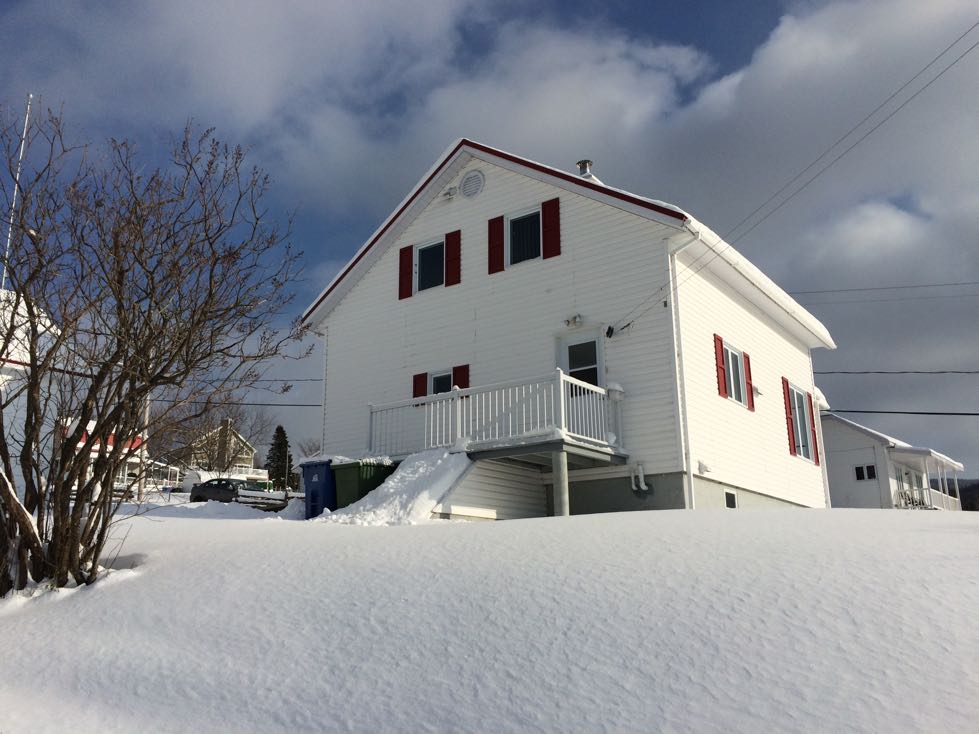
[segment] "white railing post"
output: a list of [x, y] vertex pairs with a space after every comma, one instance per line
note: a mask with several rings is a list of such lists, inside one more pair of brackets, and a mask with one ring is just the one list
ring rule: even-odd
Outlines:
[[374, 408], [373, 404], [369, 403], [368, 406], [369, 417], [368, 424], [368, 451], [373, 452], [374, 450], [373, 430], [374, 416]]
[[556, 370], [556, 377], [555, 382], [558, 392], [556, 424], [558, 429], [563, 433], [567, 430], [566, 415], [566, 403], [565, 399], [563, 373], [562, 369], [559, 366]]
[[452, 391], [453, 394], [452, 399], [454, 403], [455, 427], [452, 443], [457, 447], [461, 448], [463, 444], [463, 429], [462, 431], [463, 406], [459, 387], [454, 385]]

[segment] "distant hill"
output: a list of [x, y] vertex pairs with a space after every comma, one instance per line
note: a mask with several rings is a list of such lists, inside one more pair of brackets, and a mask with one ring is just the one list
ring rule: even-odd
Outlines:
[[959, 489], [961, 494], [962, 506], [962, 510], [979, 511], [979, 479], [963, 480], [959, 479]]

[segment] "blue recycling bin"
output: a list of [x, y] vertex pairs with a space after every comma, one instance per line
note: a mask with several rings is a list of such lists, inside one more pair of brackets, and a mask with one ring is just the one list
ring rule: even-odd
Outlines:
[[326, 509], [333, 511], [337, 509], [337, 496], [335, 480], [331, 465], [333, 460], [326, 460], [301, 464], [305, 495], [305, 518], [309, 519], [320, 515]]

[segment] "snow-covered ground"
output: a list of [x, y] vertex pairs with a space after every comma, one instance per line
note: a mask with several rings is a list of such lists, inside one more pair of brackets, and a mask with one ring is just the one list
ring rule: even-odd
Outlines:
[[33, 732], [518, 731], [965, 732], [979, 729], [979, 624], [979, 514], [849, 510], [647, 512], [487, 523], [437, 522], [381, 528], [273, 517], [243, 506], [168, 505], [120, 524], [116, 538], [129, 534], [108, 577], [93, 587], [0, 599], [0, 732]]

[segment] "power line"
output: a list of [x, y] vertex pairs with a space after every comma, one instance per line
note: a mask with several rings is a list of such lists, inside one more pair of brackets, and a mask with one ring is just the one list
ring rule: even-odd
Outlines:
[[286, 407], [309, 408], [322, 408], [321, 404], [274, 403], [260, 402], [227, 402], [213, 403], [205, 401], [181, 401], [166, 399], [162, 399], [152, 398], [151, 402], [175, 404], [198, 405], [205, 405], [213, 407], [227, 406], [229, 405], [255, 407]]
[[817, 375], [925, 375], [964, 375], [979, 374], [979, 370], [859, 370], [838, 370], [834, 371], [813, 371]]
[[958, 299], [973, 297], [979, 297], [979, 293], [966, 293], [964, 294], [955, 294], [924, 296], [909, 296], [880, 299], [858, 299], [812, 302], [803, 303], [799, 304], [808, 307], [813, 306], [846, 304], [875, 303], [884, 303], [899, 302], [915, 300], [935, 300]]
[[868, 410], [842, 409], [832, 408], [827, 412], [838, 413], [880, 414], [907, 415], [934, 416], [951, 416], [974, 417], [979, 416], [979, 412], [949, 412], [927, 411], [911, 411], [889, 410]]
[[784, 199], [773, 209], [749, 228], [732, 240], [732, 243], [737, 242], [756, 228], [779, 210], [853, 149], [895, 115], [956, 64], [979, 45], [979, 40], [947, 65], [935, 76], [849, 146]]
[[727, 234], [731, 235], [793, 184], [823, 159], [835, 148], [870, 119], [879, 111], [917, 79], [940, 58], [979, 25], [979, 20], [949, 44], [913, 76], [893, 92], [868, 114], [824, 150], [819, 156], [776, 191], [769, 198], [736, 224]]
[[818, 290], [796, 291], [786, 291], [791, 295], [804, 295], [830, 293], [835, 293], [867, 291], [896, 290], [910, 288], [919, 288], [963, 286], [979, 285], [979, 281], [969, 281], [965, 282], [953, 282], [921, 284], [908, 284], [889, 286], [883, 286], [859, 288], [828, 289]]
[[[681, 271], [675, 274], [649, 297], [641, 302], [615, 323], [616, 327], [627, 319], [637, 310], [656, 297], [671, 283], [677, 288], [695, 276], [722, 253], [765, 221], [806, 188], [820, 176], [895, 115], [979, 45], [979, 40], [964, 51], [909, 97], [834, 158], [753, 225], [730, 242], [723, 241], [753, 215], [800, 177], [839, 144], [916, 79], [961, 40], [979, 25], [979, 20], [957, 38], [863, 119], [822, 154], [746, 218], [732, 229], [722, 239], [723, 245], [719, 250], [701, 240], [708, 247], [708, 251], [700, 255]], [[679, 276], [691, 268], [709, 252], [713, 252], [712, 256], [680, 283]], [[649, 311], [651, 306], [629, 322], [630, 325]]]

